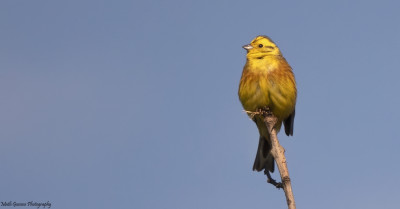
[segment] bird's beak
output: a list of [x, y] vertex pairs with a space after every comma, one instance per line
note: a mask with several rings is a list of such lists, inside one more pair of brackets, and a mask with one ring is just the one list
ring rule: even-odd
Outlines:
[[249, 50], [253, 48], [253, 45], [252, 47], [249, 43], [248, 45], [244, 45], [243, 48], [247, 50]]

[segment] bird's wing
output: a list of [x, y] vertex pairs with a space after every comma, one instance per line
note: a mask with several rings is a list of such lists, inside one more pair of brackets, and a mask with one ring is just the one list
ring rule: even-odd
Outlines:
[[290, 116], [289, 114], [289, 117], [284, 120], [285, 132], [287, 136], [293, 136], [294, 123], [295, 113], [295, 108]]

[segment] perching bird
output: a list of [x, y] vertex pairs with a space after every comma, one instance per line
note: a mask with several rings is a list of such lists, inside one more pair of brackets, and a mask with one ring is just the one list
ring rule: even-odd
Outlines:
[[[238, 91], [239, 98], [245, 110], [250, 116], [252, 112], [256, 112], [263, 109], [269, 109], [278, 120], [274, 128], [279, 132], [283, 121], [286, 135], [293, 135], [293, 130], [297, 92], [294, 75], [290, 66], [282, 55], [279, 49], [273, 41], [268, 36], [258, 36], [249, 44], [242, 47], [247, 50], [247, 61], [244, 67]], [[270, 178], [269, 172], [274, 172], [274, 159], [271, 153], [271, 143], [267, 128], [260, 114], [253, 114], [252, 117], [258, 128], [260, 136], [258, 148], [253, 168], [253, 170], [260, 171], [264, 170], [265, 174]]]

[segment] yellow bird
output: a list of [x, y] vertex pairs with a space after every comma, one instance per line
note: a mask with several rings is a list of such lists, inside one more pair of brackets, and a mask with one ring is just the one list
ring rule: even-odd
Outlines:
[[[290, 66], [282, 55], [280, 50], [272, 40], [266, 36], [258, 36], [249, 44], [242, 47], [247, 50], [247, 61], [244, 67], [238, 91], [239, 98], [245, 110], [251, 116], [251, 112], [256, 112], [262, 109], [268, 108], [276, 116], [278, 120], [275, 126], [276, 131], [279, 132], [283, 121], [285, 128], [285, 132], [288, 136], [293, 134], [293, 128], [295, 113], [295, 108], [297, 93], [295, 78]], [[262, 171], [263, 169], [265, 173], [270, 179], [269, 171], [274, 172], [274, 158], [270, 152], [271, 148], [271, 144], [268, 131], [261, 115], [257, 114], [252, 117], [258, 128], [260, 135], [258, 148], [253, 168], [253, 170]]]

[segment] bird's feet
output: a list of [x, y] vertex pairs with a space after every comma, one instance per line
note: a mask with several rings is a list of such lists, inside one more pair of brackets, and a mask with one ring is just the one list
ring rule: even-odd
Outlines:
[[257, 108], [256, 111], [250, 111], [244, 110], [245, 112], [249, 114], [250, 118], [253, 119], [256, 115], [260, 115], [264, 117], [264, 118], [269, 116], [273, 116], [273, 114], [269, 107], [265, 106], [267, 107]]
[[273, 114], [269, 107], [267, 106], [265, 107], [264, 107], [257, 109], [257, 113], [258, 111], [264, 118], [270, 116], [274, 115]]
[[267, 182], [273, 185], [277, 188], [279, 188], [277, 189], [283, 188], [283, 184], [280, 182], [275, 182], [277, 181], [273, 179], [270, 174], [269, 171], [265, 170], [264, 172], [268, 179], [267, 178]]

